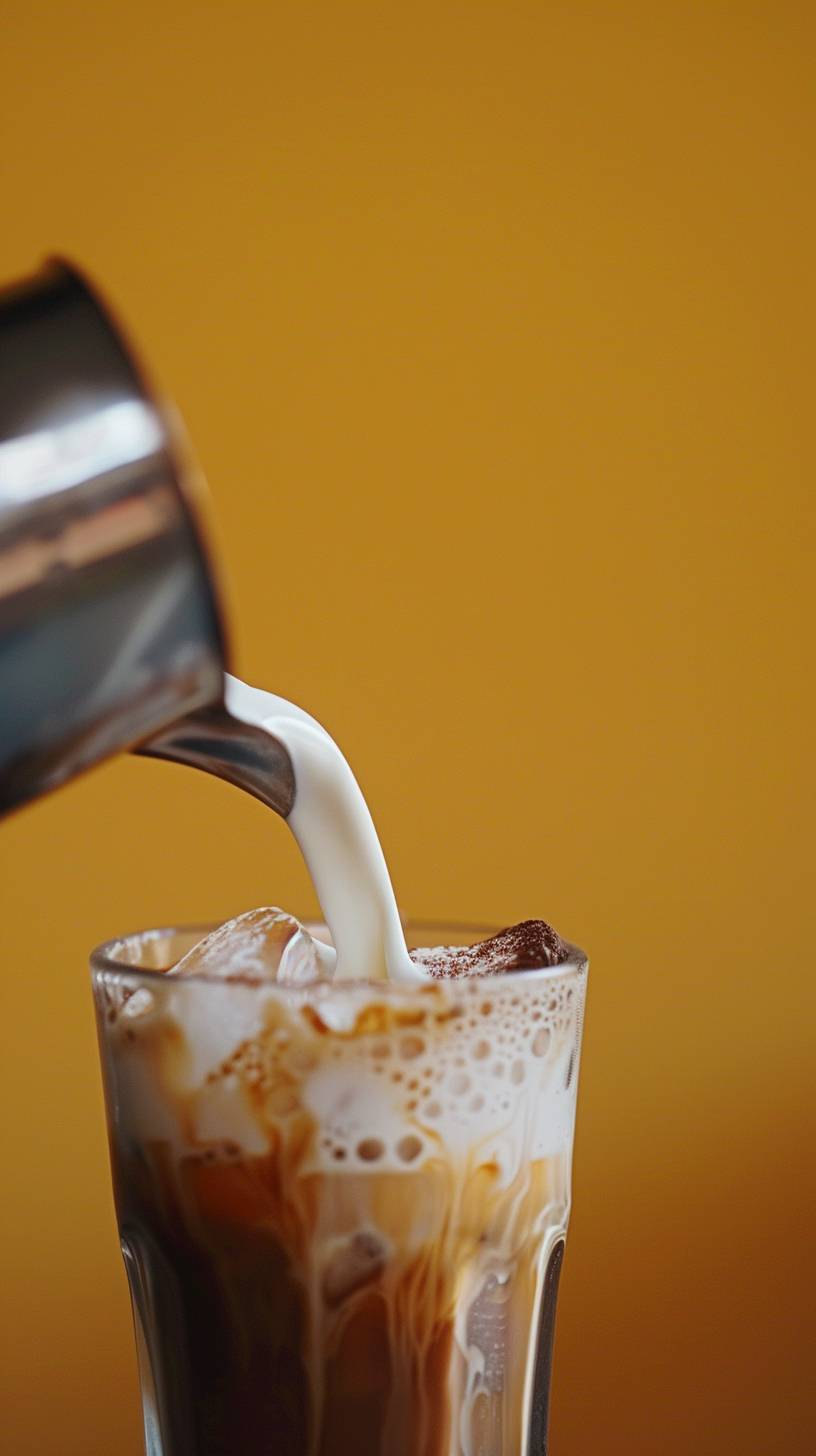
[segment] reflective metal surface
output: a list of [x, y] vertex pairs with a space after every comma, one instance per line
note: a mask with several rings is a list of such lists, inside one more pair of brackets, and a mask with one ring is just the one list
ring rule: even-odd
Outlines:
[[217, 607], [197, 530], [185, 497], [165, 420], [144, 385], [114, 325], [84, 280], [69, 266], [53, 262], [26, 283], [0, 293], [0, 813], [58, 785], [100, 759], [145, 740], [184, 714], [221, 700], [225, 650]]
[[268, 731], [233, 717], [223, 703], [216, 706], [202, 709], [173, 724], [137, 751], [141, 753], [197, 767], [250, 793], [286, 818], [293, 807], [295, 795], [295, 778], [292, 762], [284, 745]]

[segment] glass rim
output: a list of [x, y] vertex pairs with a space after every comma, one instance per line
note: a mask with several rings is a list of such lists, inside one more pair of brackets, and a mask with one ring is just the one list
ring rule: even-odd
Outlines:
[[[159, 926], [113, 937], [94, 947], [89, 956], [90, 967], [94, 976], [101, 973], [136, 977], [147, 982], [166, 982], [167, 970], [134, 965], [120, 959], [124, 947], [135, 942], [147, 943], [164, 938], [196, 933], [202, 938], [225, 922], [221, 921], [205, 922], [195, 921], [184, 925]], [[458, 987], [499, 980], [504, 984], [517, 981], [555, 979], [569, 974], [576, 975], [586, 972], [589, 962], [586, 952], [572, 942], [563, 940], [568, 958], [554, 965], [533, 967], [506, 972], [500, 977], [487, 975], [437, 980], [429, 978], [427, 985], [447, 984]], [[447, 931], [456, 934], [481, 934], [487, 937], [498, 932], [502, 927], [481, 922], [451, 921], [434, 918], [421, 918], [408, 915], [401, 921], [406, 932], [414, 929]], [[403, 992], [423, 991], [425, 983], [349, 979], [342, 981], [343, 987], [387, 986]], [[219, 976], [195, 972], [184, 977], [185, 981], [223, 986], [230, 983]], [[241, 981], [244, 986], [256, 985], [267, 990], [272, 984], [282, 991], [305, 990], [307, 986], [265, 981], [259, 978], [257, 982]], [[306, 928], [326, 924], [315, 916], [300, 920]], [[311, 986], [342, 984], [334, 981], [322, 980], [306, 983]]]

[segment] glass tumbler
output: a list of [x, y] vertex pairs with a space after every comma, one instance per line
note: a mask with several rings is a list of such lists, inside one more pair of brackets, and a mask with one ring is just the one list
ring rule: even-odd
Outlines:
[[[251, 977], [166, 974], [210, 927], [146, 932], [109, 943], [93, 953], [92, 963], [119, 1233], [132, 1296], [148, 1456], [541, 1456], [546, 1450], [555, 1300], [570, 1206], [570, 1173], [587, 960], [575, 946], [564, 964], [487, 977], [433, 980], [422, 986], [347, 981], [286, 985]], [[463, 945], [490, 932], [417, 923], [406, 926], [409, 945]]]

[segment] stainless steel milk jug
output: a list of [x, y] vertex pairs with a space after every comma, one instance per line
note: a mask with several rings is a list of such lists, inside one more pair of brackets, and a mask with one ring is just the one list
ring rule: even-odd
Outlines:
[[70, 265], [53, 261], [31, 278], [0, 293], [0, 814], [50, 789], [106, 756], [145, 741], [185, 715], [222, 700], [224, 648], [218, 608], [206, 559], [166, 417], [148, 389], [118, 328], [88, 282]]

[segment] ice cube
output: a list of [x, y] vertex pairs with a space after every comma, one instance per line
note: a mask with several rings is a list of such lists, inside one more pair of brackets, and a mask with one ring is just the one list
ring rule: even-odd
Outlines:
[[360, 1230], [336, 1246], [324, 1268], [322, 1284], [323, 1296], [329, 1307], [339, 1304], [351, 1294], [377, 1278], [385, 1267], [388, 1251], [385, 1240], [374, 1230]]
[[202, 975], [224, 981], [254, 982], [273, 981], [291, 984], [302, 984], [332, 973], [334, 954], [330, 947], [317, 943], [296, 918], [276, 907], [261, 907], [243, 913], [214, 930], [188, 952], [169, 974], [179, 977]]

